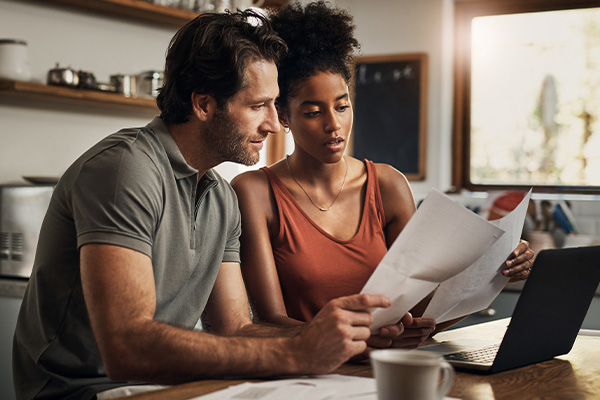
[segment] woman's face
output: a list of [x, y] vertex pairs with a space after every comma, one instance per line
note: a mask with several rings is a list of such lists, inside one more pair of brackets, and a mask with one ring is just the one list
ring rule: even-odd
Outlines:
[[353, 119], [353, 113], [347, 83], [341, 75], [325, 72], [320, 72], [303, 82], [297, 89], [294, 97], [290, 98], [288, 103], [289, 107], [287, 120], [293, 135], [297, 151], [303, 151], [323, 162], [337, 162], [342, 158], [348, 142], [352, 127]]

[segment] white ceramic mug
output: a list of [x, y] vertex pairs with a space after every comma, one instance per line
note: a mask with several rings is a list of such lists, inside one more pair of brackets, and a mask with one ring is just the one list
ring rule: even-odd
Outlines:
[[371, 351], [370, 357], [374, 375], [376, 380], [378, 400], [441, 400], [451, 387], [454, 379], [454, 369], [437, 354], [421, 350], [389, 349]]

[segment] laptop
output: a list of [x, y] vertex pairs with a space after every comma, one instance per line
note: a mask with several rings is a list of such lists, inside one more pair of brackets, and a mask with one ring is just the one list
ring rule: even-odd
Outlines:
[[570, 352], [600, 282], [600, 246], [544, 250], [540, 251], [536, 258], [529, 277], [526, 281], [514, 310], [509, 324], [501, 343], [487, 343], [482, 340], [447, 341], [437, 344], [420, 347], [419, 350], [427, 350], [442, 354], [449, 363], [459, 370], [483, 373], [494, 373], [544, 361]]

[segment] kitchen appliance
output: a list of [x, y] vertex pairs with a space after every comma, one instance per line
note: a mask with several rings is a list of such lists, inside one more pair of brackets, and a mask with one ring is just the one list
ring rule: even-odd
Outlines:
[[36, 248], [42, 222], [49, 204], [54, 186], [47, 185], [1, 184], [0, 189], [0, 277], [19, 278], [29, 278], [32, 270]]
[[27, 81], [31, 79], [31, 69], [26, 41], [17, 39], [0, 39], [0, 79], [15, 80]]

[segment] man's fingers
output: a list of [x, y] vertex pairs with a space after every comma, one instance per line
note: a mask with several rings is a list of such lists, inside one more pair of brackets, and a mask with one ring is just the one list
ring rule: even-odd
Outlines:
[[382, 295], [366, 294], [356, 294], [358, 295], [353, 295], [339, 298], [332, 301], [335, 306], [348, 310], [355, 311], [361, 311], [365, 310], [369, 308], [374, 308], [379, 307], [386, 308], [391, 305], [391, 301], [387, 297]]

